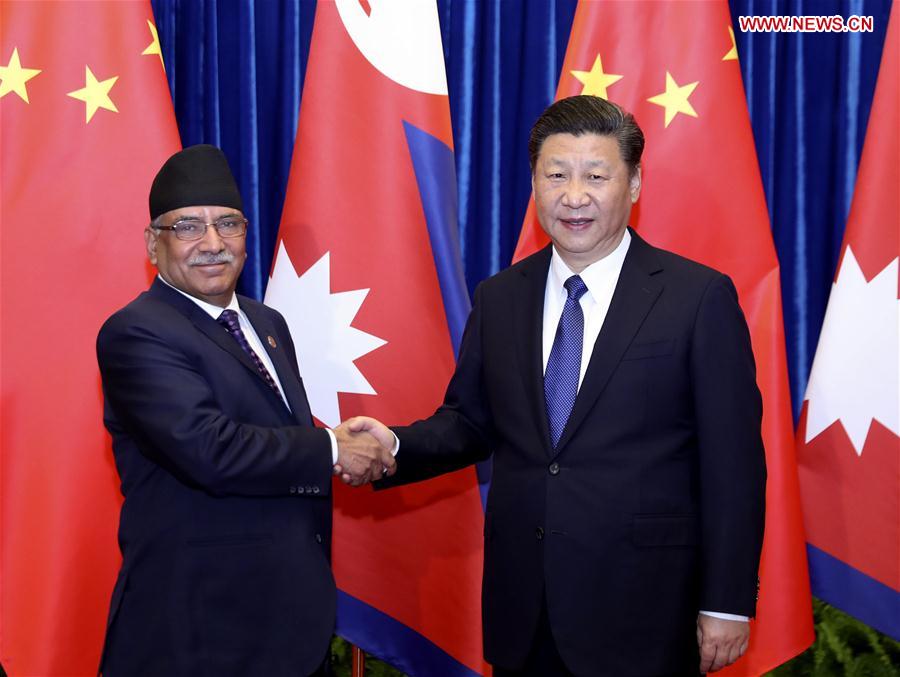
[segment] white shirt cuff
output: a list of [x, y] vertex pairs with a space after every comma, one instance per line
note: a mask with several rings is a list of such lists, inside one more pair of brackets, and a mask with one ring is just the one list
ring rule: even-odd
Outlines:
[[336, 465], [338, 461], [338, 445], [337, 440], [335, 435], [331, 429], [325, 428], [325, 429], [329, 436], [331, 444], [332, 458], [332, 466]]
[[393, 437], [394, 435], [395, 443], [391, 451], [392, 455], [392, 456], [396, 457], [398, 453], [400, 444], [399, 438], [391, 430]]
[[749, 621], [749, 617], [741, 615], [732, 614], [720, 612], [714, 612], [710, 611], [700, 610], [699, 613], [705, 615], [712, 617], [726, 620], [747, 622]]

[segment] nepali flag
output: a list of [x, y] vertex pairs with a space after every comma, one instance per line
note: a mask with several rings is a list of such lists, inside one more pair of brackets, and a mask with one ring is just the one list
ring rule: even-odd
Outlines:
[[[297, 348], [299, 366], [315, 418], [332, 428], [350, 416], [367, 415], [401, 426], [431, 414], [441, 402], [455, 363], [454, 355], [469, 307], [457, 241], [455, 170], [446, 79], [436, 3], [381, 3], [340, 0], [317, 5], [297, 135], [276, 255], [265, 301], [285, 315]], [[333, 565], [339, 587], [337, 634], [412, 675], [483, 675], [480, 592], [483, 555], [483, 513], [476, 471], [471, 467], [434, 480], [377, 494], [369, 488], [353, 489], [336, 481]]]
[[897, 6], [892, 9], [851, 211], [800, 418], [797, 440], [802, 500], [813, 594], [900, 641], [900, 375], [900, 302], [898, 298], [898, 274], [900, 207], [900, 138], [897, 121], [900, 114], [900, 45]]

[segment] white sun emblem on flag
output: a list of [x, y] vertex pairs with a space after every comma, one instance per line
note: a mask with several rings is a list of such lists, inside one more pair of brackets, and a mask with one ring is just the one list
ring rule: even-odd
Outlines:
[[836, 421], [841, 422], [857, 454], [861, 456], [872, 421], [876, 420], [895, 434], [900, 435], [900, 325], [900, 302], [897, 297], [898, 287], [898, 262], [896, 258], [868, 283], [849, 244], [836, 280], [832, 288], [806, 395], [809, 401], [805, 439], [808, 443]]
[[278, 310], [286, 319], [295, 345], [299, 368], [313, 415], [329, 427], [336, 427], [342, 420], [338, 400], [338, 392], [366, 394], [376, 394], [371, 385], [353, 361], [387, 343], [383, 340], [350, 325], [368, 294], [369, 288], [335, 293], [330, 292], [330, 258], [327, 252], [303, 274], [298, 276], [282, 241], [279, 247], [273, 271], [265, 295], [266, 304]]

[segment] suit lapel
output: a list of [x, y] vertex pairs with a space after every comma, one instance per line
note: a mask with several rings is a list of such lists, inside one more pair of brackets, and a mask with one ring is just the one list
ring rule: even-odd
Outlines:
[[262, 305], [247, 303], [241, 303], [241, 308], [245, 313], [253, 326], [264, 348], [272, 361], [293, 415], [298, 422], [308, 425], [312, 425], [312, 418], [307, 398], [302, 388], [296, 363], [291, 365], [291, 360], [284, 348], [283, 340], [275, 328], [268, 314], [261, 312]]
[[197, 329], [203, 333], [221, 348], [230, 354], [248, 369], [261, 378], [254, 364], [227, 330], [195, 303], [176, 290], [156, 278], [151, 286], [150, 293], [160, 299], [175, 307], [191, 321]]
[[524, 262], [520, 270], [522, 288], [514, 294], [515, 322], [515, 331], [518, 361], [521, 366], [518, 370], [523, 382], [524, 391], [529, 401], [534, 419], [539, 429], [541, 439], [547, 453], [551, 452], [550, 437], [543, 383], [543, 357], [542, 353], [543, 311], [545, 291], [552, 250], [551, 246], [548, 246]]
[[653, 249], [631, 230], [632, 240], [615, 289], [608, 312], [593, 349], [591, 358], [571, 414], [556, 449], [556, 453], [562, 450], [593, 407], [635, 336], [641, 325], [662, 291], [663, 283], [653, 277], [662, 267]]
[[[195, 327], [217, 345], [236, 359], [255, 377], [266, 383], [264, 379], [253, 362], [227, 330], [195, 303], [156, 278], [151, 286], [150, 294], [175, 307], [193, 323]], [[257, 332], [265, 343], [267, 333], [261, 330], [256, 318], [261, 317], [261, 313], [256, 313], [251, 317], [245, 304], [240, 307], [248, 316]], [[283, 382], [296, 382], [296, 377], [288, 378], [275, 362], [279, 378]], [[284, 404], [279, 396], [272, 392], [272, 397], [277, 398], [283, 407]], [[293, 402], [288, 396], [288, 401], [296, 413]], [[270, 335], [271, 330], [267, 330]], [[267, 385], [267, 390], [271, 390]]]

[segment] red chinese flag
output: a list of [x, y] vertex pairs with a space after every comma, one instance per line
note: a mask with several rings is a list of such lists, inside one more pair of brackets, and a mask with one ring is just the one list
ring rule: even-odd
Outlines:
[[110, 596], [120, 560], [116, 539], [120, 493], [109, 442], [102, 423], [102, 398], [94, 344], [103, 319], [147, 287], [149, 277], [141, 229], [148, 222], [147, 193], [156, 169], [180, 145], [149, 2], [38, 3], [5, 1], [0, 6], [0, 212], [2, 219], [2, 265], [0, 269], [2, 376], [0, 483], [0, 661], [9, 675], [96, 675]]
[[[265, 301], [285, 315], [297, 348], [299, 365], [314, 416], [330, 427], [353, 415], [366, 414], [390, 424], [406, 424], [431, 414], [440, 403], [455, 365], [446, 309], [448, 291], [437, 269], [454, 256], [439, 245], [455, 227], [456, 194], [449, 109], [437, 9], [434, 2], [370, 4], [351, 0], [318, 3], [279, 243]], [[480, 606], [483, 516], [475, 469], [470, 468], [426, 482], [379, 493], [335, 483], [333, 564], [338, 587], [338, 633], [413, 675], [474, 675], [483, 672]]]
[[[779, 271], [767, 214], [727, 3], [683, 2], [601, 3], [579, 2], [556, 97], [580, 94], [599, 95], [634, 113], [646, 136], [641, 199], [632, 215], [632, 223], [649, 242], [718, 269], [733, 278], [749, 325], [764, 404], [763, 429], [768, 471], [766, 528], [760, 573], [761, 585], [749, 650], [736, 664], [718, 675], [759, 675], [804, 650], [813, 640], [811, 602], [798, 485], [784, 347]], [[529, 209], [515, 256], [516, 260], [530, 254], [548, 241]]]
[[797, 438], [803, 506], [814, 594], [900, 641], [900, 396], [900, 303], [898, 293], [900, 150], [900, 28], [896, 6], [892, 10], [850, 216], [801, 415]]

